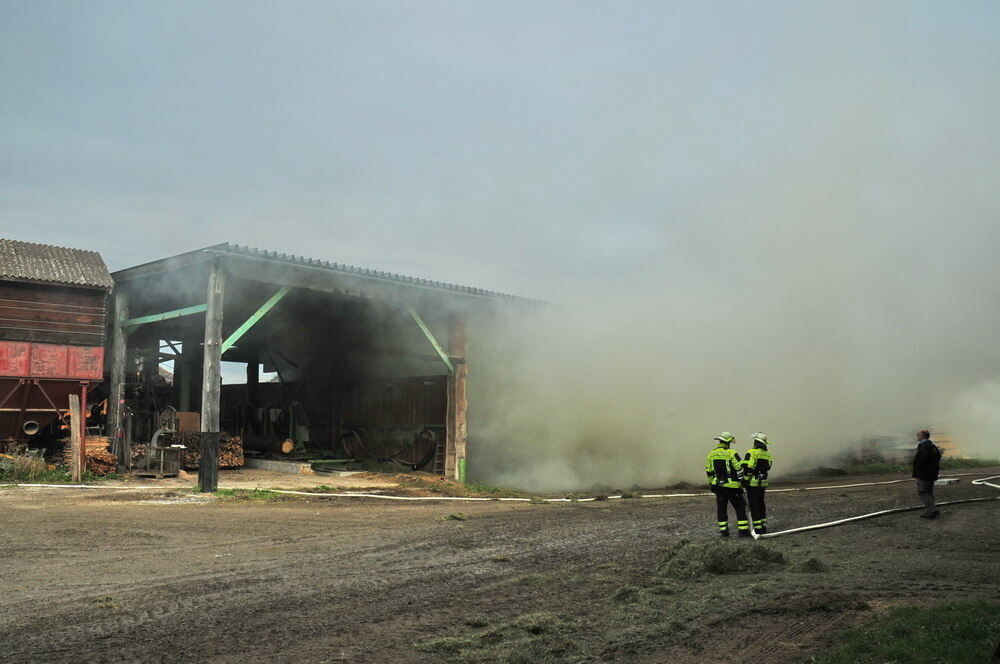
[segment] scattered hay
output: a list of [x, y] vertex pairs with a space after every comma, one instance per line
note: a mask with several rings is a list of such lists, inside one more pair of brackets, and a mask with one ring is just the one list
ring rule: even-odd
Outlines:
[[470, 627], [477, 628], [483, 628], [489, 625], [489, 621], [485, 617], [481, 616], [473, 616], [465, 619], [464, 624]]
[[464, 513], [458, 512], [442, 516], [439, 520], [444, 521], [466, 521], [468, 518]]
[[819, 560], [813, 557], [806, 560], [796, 565], [791, 568], [793, 571], [807, 573], [818, 573], [826, 571], [827, 566]]
[[514, 620], [511, 624], [515, 628], [520, 629], [530, 634], [539, 634], [554, 631], [562, 625], [562, 620], [555, 614], [551, 612], [535, 612], [520, 616]]
[[672, 546], [656, 569], [657, 573], [674, 578], [695, 578], [709, 574], [720, 575], [760, 572], [787, 564], [787, 559], [782, 553], [761, 544], [712, 541], [694, 543], [684, 538]]
[[619, 587], [612, 595], [612, 600], [623, 603], [633, 603], [639, 600], [641, 590], [639, 587], [631, 584], [626, 584]]
[[870, 608], [866, 602], [848, 593], [828, 590], [819, 590], [812, 592], [803, 592], [792, 595], [776, 596], [771, 603], [758, 607], [757, 611], [762, 614], [773, 615], [783, 615], [788, 614], [803, 615], [809, 613], [839, 613], [852, 610], [864, 610]]
[[[449, 661], [482, 664], [488, 663], [507, 664], [562, 664], [568, 661], [579, 661], [584, 654], [576, 640], [572, 638], [574, 626], [556, 613], [543, 611], [525, 614], [505, 623], [499, 623], [479, 632], [460, 637], [453, 636], [433, 638], [412, 644], [416, 650], [444, 655]], [[466, 625], [486, 627], [488, 623], [485, 619], [474, 619], [477, 624], [466, 621]]]

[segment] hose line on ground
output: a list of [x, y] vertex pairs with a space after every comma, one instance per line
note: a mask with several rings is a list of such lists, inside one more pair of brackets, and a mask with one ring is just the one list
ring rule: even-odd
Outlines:
[[[828, 522], [789, 529], [772, 533], [758, 534], [751, 528], [752, 537], [756, 540], [830, 527], [881, 516], [924, 509], [924, 506], [914, 506], [912, 507], [894, 508]], [[955, 500], [936, 503], [937, 506], [942, 506], [977, 502], [1000, 501], [1000, 496], [988, 497]], [[1000, 485], [991, 483], [987, 480], [1000, 478], [1000, 474], [971, 481], [971, 484], [979, 486], [986, 485], [1000, 490]], [[896, 480], [896, 482], [909, 481], [907, 480]]]

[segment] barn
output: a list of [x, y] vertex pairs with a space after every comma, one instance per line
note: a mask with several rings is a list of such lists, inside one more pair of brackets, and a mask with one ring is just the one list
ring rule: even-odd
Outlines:
[[205, 432], [209, 455], [221, 436], [238, 436], [249, 451], [280, 456], [377, 459], [464, 481], [467, 443], [467, 338], [470, 319], [490, 315], [499, 309], [532, 305], [528, 300], [489, 291], [223, 243], [114, 272], [113, 317], [110, 326], [110, 392], [108, 430], [119, 458], [127, 458], [131, 441], [150, 438], [168, 413], [187, 430]]

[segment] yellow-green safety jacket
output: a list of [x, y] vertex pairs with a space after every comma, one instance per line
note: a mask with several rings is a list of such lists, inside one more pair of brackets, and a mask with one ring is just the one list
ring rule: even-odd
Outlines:
[[754, 487], [767, 487], [769, 483], [768, 478], [769, 471], [772, 467], [773, 460], [771, 455], [767, 448], [755, 447], [748, 450], [743, 460], [743, 475], [749, 486]]
[[705, 469], [710, 485], [726, 488], [741, 488], [741, 462], [739, 454], [724, 444], [721, 444], [708, 453]]

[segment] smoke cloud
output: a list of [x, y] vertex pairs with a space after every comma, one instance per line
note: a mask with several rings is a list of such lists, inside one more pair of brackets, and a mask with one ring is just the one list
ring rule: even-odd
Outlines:
[[989, 184], [995, 177], [974, 154], [981, 148], [935, 139], [934, 157], [916, 165], [894, 150], [876, 106], [867, 117], [848, 116], [830, 124], [831, 135], [805, 158], [780, 160], [727, 182], [670, 215], [683, 220], [678, 231], [663, 234], [653, 259], [634, 264], [628, 277], [557, 293], [558, 304], [507, 320], [506, 326], [485, 329], [470, 363], [473, 417], [470, 473], [499, 484], [555, 490], [603, 486], [615, 489], [703, 479], [704, 457], [718, 431], [735, 431], [741, 453], [756, 430], [770, 435], [779, 473], [819, 465], [869, 435], [894, 435], [908, 442], [920, 427], [951, 437], [961, 454], [1000, 457], [1000, 278], [995, 262], [1000, 249], [1000, 208]]

